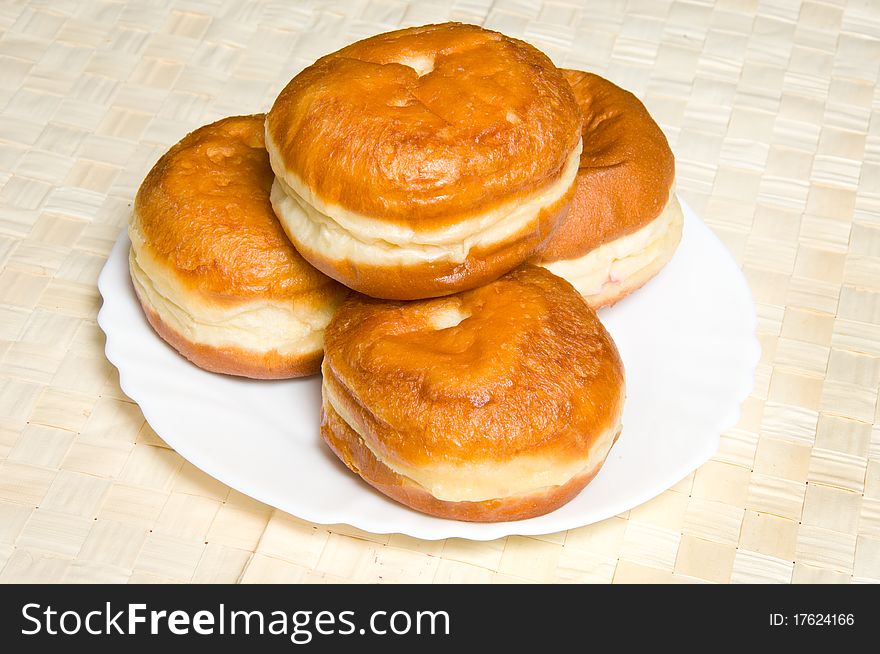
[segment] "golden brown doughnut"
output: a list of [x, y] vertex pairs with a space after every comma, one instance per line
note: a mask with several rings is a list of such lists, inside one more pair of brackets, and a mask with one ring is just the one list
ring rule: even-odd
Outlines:
[[571, 88], [551, 61], [531, 45], [473, 25], [447, 23], [386, 33], [360, 41], [324, 57], [297, 75], [280, 93], [266, 119], [267, 146], [277, 179], [272, 191], [272, 202], [289, 236], [303, 256], [328, 275], [367, 295], [392, 299], [412, 299], [445, 295], [488, 282], [521, 263], [546, 241], [567, 210], [579, 164], [581, 118]]
[[594, 308], [612, 304], [648, 281], [670, 260], [680, 240], [683, 222], [682, 212], [673, 190], [675, 173], [674, 158], [664, 134], [643, 105], [635, 96], [597, 75], [575, 70], [563, 70], [583, 114], [583, 148], [573, 202], [565, 221], [532, 260], [571, 282]]
[[160, 158], [140, 186], [129, 223], [131, 278], [150, 324], [171, 345], [197, 365], [211, 371], [258, 378], [283, 378], [318, 373], [323, 349], [323, 330], [348, 290], [310, 266], [292, 247], [271, 207], [269, 196], [273, 175], [264, 145], [264, 115], [229, 117], [192, 132]]
[[354, 293], [344, 302], [326, 330], [321, 435], [344, 464], [384, 494], [417, 510], [441, 517], [472, 521], [518, 520], [547, 513], [573, 498], [597, 473], [620, 431], [624, 393], [624, 371], [617, 349], [595, 314], [570, 284], [539, 267], [526, 265], [482, 287], [447, 297], [406, 303], [378, 300]]

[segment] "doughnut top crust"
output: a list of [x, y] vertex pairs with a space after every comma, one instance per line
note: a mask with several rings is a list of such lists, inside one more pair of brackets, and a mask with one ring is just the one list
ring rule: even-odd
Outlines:
[[580, 138], [580, 116], [571, 88], [550, 60], [530, 44], [472, 25], [448, 23], [389, 32], [360, 41], [322, 58], [292, 79], [277, 98], [267, 117], [267, 138], [279, 161], [272, 160], [277, 174], [293, 186], [305, 186], [321, 201], [370, 218], [418, 228], [437, 228], [531, 194], [557, 180]]
[[289, 242], [273, 210], [269, 199], [273, 176], [264, 142], [264, 114], [227, 118], [200, 128], [189, 134], [162, 156], [147, 175], [136, 196], [132, 224], [151, 254], [168, 267], [186, 287], [219, 299], [281, 299], [327, 286], [337, 284], [315, 269], [300, 256]]
[[565, 68], [562, 72], [572, 89], [584, 119], [582, 130], [583, 146], [573, 202], [567, 217], [536, 259], [543, 262], [580, 257], [599, 246], [636, 231], [658, 217], [667, 204], [675, 175], [674, 157], [663, 132], [637, 97], [598, 75]]
[[624, 370], [617, 349], [597, 317], [571, 285], [540, 267], [524, 266], [485, 286], [450, 297], [405, 303], [377, 300], [354, 294], [344, 302], [325, 332], [325, 380], [355, 418], [355, 427], [369, 438], [368, 444], [381, 458], [417, 466], [440, 460], [453, 465], [480, 462], [501, 462], [532, 454], [562, 463], [583, 458], [595, 440], [616, 427], [624, 397]]

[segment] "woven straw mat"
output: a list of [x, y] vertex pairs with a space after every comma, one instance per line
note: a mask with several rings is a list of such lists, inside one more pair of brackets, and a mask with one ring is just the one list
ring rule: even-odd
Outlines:
[[[222, 0], [4, 2], [0, 9], [0, 582], [337, 582], [880, 582], [880, 429], [877, 424], [880, 359], [880, 4], [873, 2], [767, 0], [547, 2], [473, 0], [421, 3], [387, 0], [294, 3]], [[376, 32], [450, 19], [477, 23], [532, 42], [559, 64], [598, 72], [637, 94], [661, 124], [676, 155], [678, 191], [732, 251], [755, 295], [762, 353], [752, 394], [712, 460], [651, 502], [595, 525], [539, 537], [510, 537], [486, 543], [452, 539], [430, 543], [399, 535], [374, 535], [343, 526], [316, 526], [258, 503], [205, 475], [165, 445], [119, 388], [117, 373], [104, 357], [96, 278], [125, 222], [138, 184], [159, 155], [191, 129], [224, 116], [266, 110], [286, 80], [321, 55]]]

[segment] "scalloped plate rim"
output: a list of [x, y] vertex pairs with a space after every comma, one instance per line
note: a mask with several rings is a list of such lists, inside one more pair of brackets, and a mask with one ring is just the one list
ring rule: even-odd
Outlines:
[[[110, 287], [119, 280], [111, 279], [113, 254], [128, 238], [124, 227], [99, 276], [98, 287], [103, 299], [96, 321], [106, 335], [105, 353], [107, 358], [118, 370], [120, 387], [126, 395], [139, 405], [146, 420], [163, 440], [185, 459], [222, 483], [270, 506], [277, 508], [308, 522], [327, 526], [341, 524], [375, 534], [401, 533], [425, 540], [437, 540], [454, 537], [485, 541], [512, 535], [532, 536], [562, 531], [588, 525], [622, 513], [650, 500], [676, 484], [711, 458], [718, 449], [722, 432], [737, 424], [743, 402], [753, 390], [755, 372], [760, 356], [760, 344], [756, 335], [757, 319], [751, 292], [735, 260], [717, 236], [698, 218], [684, 201], [680, 199], [687, 221], [698, 221], [708, 237], [727, 259], [727, 264], [735, 267], [740, 276], [741, 287], [753, 311], [748, 317], [748, 339], [745, 364], [741, 370], [736, 397], [731, 397], [727, 410], [716, 418], [713, 433], [706, 435], [699, 450], [690, 452], [686, 472], [681, 469], [671, 470], [652, 485], [619, 500], [609, 502], [593, 512], [586, 521], [573, 514], [568, 520], [560, 520], [550, 528], [543, 526], [555, 512], [524, 521], [491, 523], [472, 523], [430, 517], [431, 529], [385, 524], [365, 516], [354, 516], [344, 511], [312, 510], [307, 503], [286, 502], [236, 474], [235, 467], [206, 455], [186, 437], [180, 437], [166, 425], [166, 419], [152, 399], [150, 392], [127, 364], [119, 333], [115, 331], [111, 307], [114, 297]], [[376, 492], [366, 486], [364, 492]]]

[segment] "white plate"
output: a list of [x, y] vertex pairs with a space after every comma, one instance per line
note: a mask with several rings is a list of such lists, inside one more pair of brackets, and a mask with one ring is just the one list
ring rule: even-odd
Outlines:
[[121, 389], [140, 406], [149, 424], [165, 441], [196, 466], [235, 489], [306, 520], [322, 524], [345, 523], [372, 533], [397, 532], [424, 539], [455, 537], [488, 540], [508, 535], [549, 533], [586, 525], [628, 510], [663, 492], [711, 457], [719, 445], [720, 433], [737, 422], [741, 402], [749, 395], [759, 354], [754, 306], [744, 277], [724, 246], [684, 203], [684, 237], [673, 259], [657, 277], [637, 293], [599, 314], [618, 345], [626, 370], [627, 392], [622, 434], [600, 473], [576, 499], [548, 515], [517, 522], [481, 524], [439, 519], [415, 512], [384, 497], [348, 471], [324, 444], [319, 435], [320, 377], [286, 381], [253, 381], [205, 372], [189, 363], [161, 340], [147, 324], [130, 283], [127, 261], [129, 240], [123, 231], [98, 280], [104, 303], [97, 320], [106, 334], [106, 356], [119, 369]]

